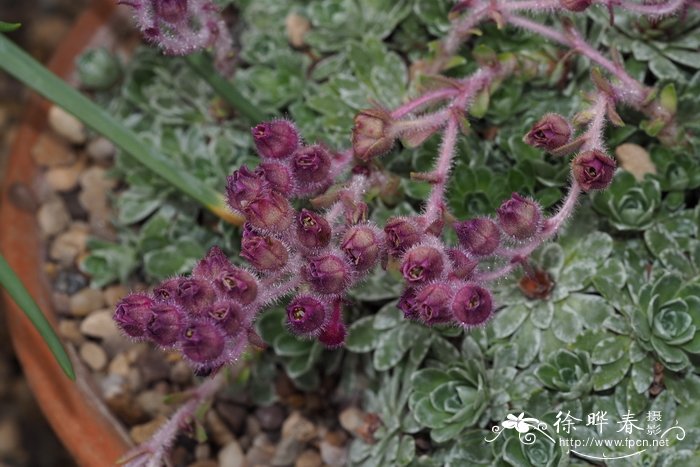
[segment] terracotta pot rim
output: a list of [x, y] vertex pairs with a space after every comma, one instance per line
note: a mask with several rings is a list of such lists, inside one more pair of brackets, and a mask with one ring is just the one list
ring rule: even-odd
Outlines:
[[[16, 304], [3, 292], [10, 336], [28, 382], [42, 410], [56, 433], [78, 464], [91, 467], [113, 465], [130, 448], [131, 443], [121, 424], [112, 416], [92, 385], [90, 374], [77, 359], [74, 351], [69, 350], [76, 369], [77, 382], [72, 382], [65, 376], [41, 338]], [[0, 204], [0, 250], [55, 327], [56, 317], [51, 301], [51, 287], [43, 272], [44, 250], [41, 246], [41, 237], [34, 213], [25, 211], [13, 204], [10, 192], [19, 186], [32, 187], [38, 169], [31, 156], [31, 150], [46, 124], [46, 114], [50, 104], [37, 96], [31, 96], [7, 162], [6, 172], [3, 178]], [[100, 0], [91, 3], [59, 46], [47, 67], [64, 79], [72, 73], [76, 56], [88, 46], [90, 42], [113, 15], [117, 3], [109, 0]]]

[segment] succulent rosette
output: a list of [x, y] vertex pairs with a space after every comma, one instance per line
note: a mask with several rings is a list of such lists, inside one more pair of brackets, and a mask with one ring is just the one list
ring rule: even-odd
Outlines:
[[625, 231], [645, 230], [653, 225], [656, 216], [661, 207], [661, 191], [659, 182], [651, 178], [638, 182], [630, 172], [620, 171], [615, 177], [607, 190], [596, 193], [593, 198], [593, 207], [600, 213], [606, 216], [611, 225], [618, 230]]
[[564, 399], [576, 399], [588, 394], [592, 390], [593, 384], [592, 380], [593, 368], [588, 353], [583, 351], [577, 350], [572, 351], [565, 349], [560, 349], [550, 354], [546, 362], [545, 362], [538, 367], [535, 374], [540, 381], [548, 388], [555, 391], [558, 391], [558, 395]]

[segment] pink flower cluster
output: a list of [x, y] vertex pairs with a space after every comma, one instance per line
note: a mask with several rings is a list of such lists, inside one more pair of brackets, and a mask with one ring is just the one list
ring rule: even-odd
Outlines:
[[186, 55], [209, 47], [213, 49], [216, 68], [224, 75], [230, 75], [233, 70], [233, 60], [232, 39], [227, 25], [221, 16], [219, 9], [212, 0], [119, 0], [118, 3], [132, 7], [136, 25], [146, 40], [158, 46], [168, 55]]

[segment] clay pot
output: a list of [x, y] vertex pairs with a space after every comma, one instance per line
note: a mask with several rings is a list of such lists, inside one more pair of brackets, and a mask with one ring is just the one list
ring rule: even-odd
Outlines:
[[[56, 433], [78, 464], [91, 467], [112, 466], [130, 447], [129, 437], [101, 400], [88, 372], [79, 360], [72, 355], [77, 377], [75, 383], [65, 376], [42, 339], [22, 312], [8, 296], [4, 295], [9, 331], [18, 357], [28, 381], [42, 410]], [[22, 208], [22, 203], [17, 201], [17, 194], [29, 190], [39, 172], [29, 152], [46, 126], [49, 103], [33, 95], [28, 104], [25, 118], [17, 133], [15, 143], [7, 164], [0, 201], [0, 249], [7, 260], [51, 322], [55, 324], [56, 319], [51, 300], [51, 287], [42, 269], [44, 249], [34, 213]], [[56, 52], [49, 64], [51, 71], [66, 79], [73, 70], [75, 59], [100, 33], [105, 31], [107, 22], [113, 15], [116, 2], [108, 0], [94, 1], [91, 6], [80, 18]]]

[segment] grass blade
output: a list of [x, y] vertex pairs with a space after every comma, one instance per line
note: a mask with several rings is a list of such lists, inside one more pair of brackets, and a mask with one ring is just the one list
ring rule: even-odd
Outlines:
[[69, 358], [58, 337], [38, 306], [2, 255], [0, 255], [0, 283], [33, 324], [46, 343], [64, 372], [70, 379], [75, 380], [75, 374]]
[[238, 90], [232, 83], [221, 76], [214, 68], [210, 57], [204, 53], [195, 53], [185, 57], [187, 63], [200, 77], [207, 81], [214, 91], [221, 97], [231, 104], [233, 108], [256, 124], [269, 118], [238, 91]]
[[127, 154], [131, 156], [185, 194], [197, 201], [223, 219], [237, 225], [241, 225], [241, 219], [226, 208], [223, 196], [188, 173], [173, 165], [169, 159], [144, 142], [134, 133], [86, 97], [66, 83], [27, 54], [5, 36], [0, 33], [0, 68], [76, 117], [87, 126], [110, 140]]

